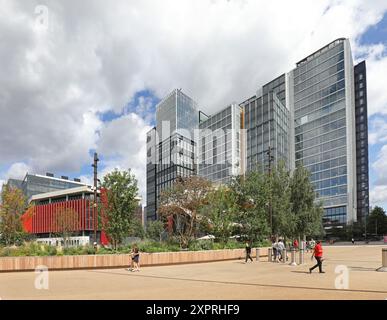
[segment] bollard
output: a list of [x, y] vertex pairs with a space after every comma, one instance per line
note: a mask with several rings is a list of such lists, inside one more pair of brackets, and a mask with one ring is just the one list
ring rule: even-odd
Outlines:
[[377, 271], [382, 272], [387, 272], [387, 248], [382, 248], [382, 267], [378, 268]]
[[296, 252], [295, 248], [292, 248], [291, 251], [291, 261], [290, 265], [292, 266], [296, 266], [297, 265], [296, 260]]
[[299, 254], [299, 263], [300, 265], [304, 264], [304, 249], [300, 249]]
[[256, 248], [256, 261], [259, 262], [260, 260], [259, 261], [260, 257], [260, 249], [258, 248]]
[[287, 259], [287, 251], [285, 248], [282, 252], [282, 263], [286, 263]]
[[268, 251], [268, 262], [272, 262], [272, 248], [269, 248]]

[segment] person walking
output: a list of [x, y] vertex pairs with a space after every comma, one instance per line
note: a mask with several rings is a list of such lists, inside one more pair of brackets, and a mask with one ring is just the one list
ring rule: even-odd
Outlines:
[[317, 241], [316, 245], [315, 246], [311, 257], [312, 261], [314, 256], [315, 260], [316, 258], [317, 264], [311, 268], [309, 268], [309, 273], [313, 273], [311, 272], [317, 267], [319, 267], [319, 273], [325, 273], [322, 269], [323, 255], [323, 251], [321, 241]]
[[298, 245], [299, 247], [298, 241], [296, 238], [293, 243], [293, 247], [297, 250], [298, 250]]
[[138, 245], [133, 245], [130, 254], [131, 258], [130, 267], [126, 270], [131, 271], [139, 271], [139, 250], [137, 246]]
[[132, 252], [133, 269], [130, 271], [137, 272], [135, 271], [140, 271], [139, 266], [139, 260], [140, 256], [138, 247], [136, 246], [134, 246], [133, 253]]
[[273, 258], [273, 262], [277, 262], [278, 252], [278, 242], [274, 239], [272, 244]]
[[245, 248], [246, 252], [245, 263], [247, 263], [248, 259], [250, 259], [252, 263], [253, 261], [253, 259], [251, 257], [251, 241], [246, 241]]
[[353, 238], [352, 237], [351, 241], [354, 246], [355, 243], [355, 239]]
[[287, 258], [283, 256], [285, 255], [284, 254], [285, 246], [281, 238], [278, 242], [277, 249], [279, 257], [280, 255], [279, 261], [284, 261], [282, 260]]

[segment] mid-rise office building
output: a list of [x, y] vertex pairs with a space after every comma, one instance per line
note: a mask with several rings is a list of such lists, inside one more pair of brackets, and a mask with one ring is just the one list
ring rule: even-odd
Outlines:
[[259, 89], [256, 95], [241, 104], [244, 110], [244, 127], [246, 130], [246, 167], [247, 171], [255, 170], [261, 168], [267, 171], [269, 164], [269, 159], [271, 158], [270, 163], [277, 163], [280, 161], [289, 166], [290, 153], [289, 146], [289, 140], [290, 130], [289, 126], [290, 120], [290, 113], [286, 106], [285, 75], [281, 76], [270, 82]]
[[241, 151], [243, 148], [243, 127], [242, 118], [243, 120], [242, 108], [236, 104], [233, 104], [200, 122], [199, 127], [198, 152], [198, 174], [203, 177], [215, 183], [226, 183], [230, 181], [231, 177], [239, 175], [244, 172], [244, 161]]

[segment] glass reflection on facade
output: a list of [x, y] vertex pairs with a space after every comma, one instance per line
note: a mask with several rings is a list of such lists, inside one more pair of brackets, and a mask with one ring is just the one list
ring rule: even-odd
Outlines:
[[147, 220], [153, 220], [157, 219], [157, 209], [161, 192], [166, 189], [172, 187], [175, 180], [179, 177], [186, 177], [196, 174], [196, 164], [195, 160], [196, 144], [194, 137], [194, 130], [198, 128], [199, 124], [199, 113], [196, 102], [177, 88], [164, 98], [156, 107], [156, 127], [147, 133], [147, 201], [146, 212]]
[[199, 124], [199, 138], [198, 145], [199, 163], [198, 165], [199, 175], [207, 179], [216, 183], [228, 183], [232, 177], [241, 174], [243, 166], [241, 160], [240, 152], [241, 146], [241, 109], [238, 105], [233, 104], [213, 115]]
[[353, 184], [348, 181], [353, 169], [353, 111], [353, 71], [352, 60], [348, 40], [338, 39], [300, 62], [292, 72], [293, 80], [293, 85], [295, 140], [295, 164], [302, 164], [311, 171], [311, 180], [318, 198], [323, 201], [325, 211], [324, 218], [326, 222], [339, 223], [346, 223], [356, 218], [352, 204], [353, 190]]
[[247, 100], [240, 105], [244, 108], [244, 126], [247, 132], [246, 153], [246, 170], [249, 171], [259, 168], [267, 169], [269, 162], [268, 149], [271, 148], [271, 155], [275, 163], [282, 161], [289, 166], [289, 126], [290, 116], [289, 111], [286, 106], [285, 79], [285, 75], [283, 75], [263, 86], [258, 95]]
[[84, 183], [62, 179], [52, 177], [48, 176], [29, 174], [27, 173], [23, 180], [9, 179], [8, 186], [14, 187], [20, 189], [27, 198], [28, 200], [34, 195], [60, 190], [73, 188], [82, 186], [86, 185]]

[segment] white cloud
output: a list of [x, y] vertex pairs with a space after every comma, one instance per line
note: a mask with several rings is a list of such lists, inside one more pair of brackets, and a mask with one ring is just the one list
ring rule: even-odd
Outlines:
[[377, 175], [376, 177], [375, 184], [378, 185], [387, 185], [387, 160], [386, 162], [387, 156], [387, 144], [386, 144], [381, 147], [381, 148], [378, 154], [377, 159], [372, 165], [372, 167]]
[[368, 135], [369, 144], [372, 145], [380, 143], [386, 143], [387, 141], [387, 119], [379, 116], [369, 121], [370, 124], [369, 129], [369, 137]]
[[120, 170], [127, 170], [130, 168], [135, 175], [138, 181], [139, 191], [144, 200], [145, 199], [146, 183], [146, 174], [145, 170], [146, 160], [146, 132], [152, 128], [146, 124], [144, 120], [134, 113], [131, 113], [124, 116], [104, 124], [100, 130], [100, 139], [98, 142], [98, 151], [104, 158], [104, 169], [100, 172], [102, 177], [116, 168]]
[[17, 179], [23, 179], [25, 176], [27, 172], [31, 172], [31, 167], [26, 164], [22, 162], [18, 162], [11, 165], [11, 166], [6, 173], [5, 176], [6, 179], [12, 178]]
[[375, 186], [375, 187], [371, 189], [370, 194], [370, 201], [372, 205], [372, 206], [377, 205], [383, 204], [387, 204], [387, 185], [383, 185], [379, 186]]
[[387, 92], [385, 84], [387, 83], [387, 73], [384, 71], [387, 70], [387, 48], [386, 44], [378, 43], [379, 44], [359, 47], [357, 51], [363, 59], [366, 58], [367, 76], [368, 111], [368, 115], [371, 116], [375, 114], [387, 115]]

